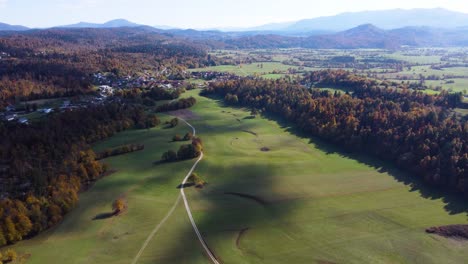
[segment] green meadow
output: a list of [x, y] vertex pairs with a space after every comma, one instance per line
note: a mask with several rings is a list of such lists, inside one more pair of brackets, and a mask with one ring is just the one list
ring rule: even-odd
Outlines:
[[[186, 192], [196, 222], [208, 245], [222, 263], [425, 263], [465, 263], [468, 258], [468, 242], [426, 234], [425, 227], [454, 224], [468, 224], [467, 207], [462, 200], [425, 187], [419, 182], [388, 165], [368, 157], [345, 153], [319, 140], [304, 137], [288, 124], [266, 117], [251, 118], [249, 109], [226, 107], [219, 101], [198, 96], [199, 90], [192, 90], [183, 96], [195, 96], [198, 102], [189, 121], [197, 130], [204, 143], [205, 157], [196, 170], [197, 174], [208, 183], [203, 189], [187, 188]], [[167, 149], [177, 149], [181, 143], [170, 142], [173, 135], [191, 131], [181, 122], [174, 130], [160, 127], [154, 129], [126, 131], [96, 145], [95, 150], [131, 143], [145, 143], [145, 150], [105, 160], [115, 172], [99, 181], [88, 191], [81, 194], [78, 207], [69, 214], [61, 224], [33, 239], [19, 243], [12, 247], [22, 254], [31, 254], [27, 263], [131, 263], [149, 235], [176, 203], [179, 193], [177, 187], [193, 164], [194, 160], [168, 164], [154, 164]], [[193, 231], [182, 203], [178, 203], [174, 212], [150, 241], [137, 263], [209, 263]], [[100, 214], [110, 212], [112, 201], [123, 196], [128, 202], [128, 210], [121, 216], [99, 220], [92, 219]]]

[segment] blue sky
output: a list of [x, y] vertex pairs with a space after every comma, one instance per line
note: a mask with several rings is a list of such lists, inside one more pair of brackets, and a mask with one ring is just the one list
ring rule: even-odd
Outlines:
[[428, 8], [441, 7], [462, 12], [468, 13], [468, 5], [465, 0], [393, 0], [389, 1], [373, 0], [326, 0], [322, 1], [302, 0], [237, 0], [231, 1], [215, 0], [64, 0], [0, 0], [0, 22], [25, 25], [32, 27], [45, 27], [75, 23], [82, 21], [101, 23], [116, 18], [124, 18], [139, 23], [150, 25], [167, 25], [185, 28], [201, 28], [242, 27], [255, 26], [273, 22], [295, 21], [300, 19], [331, 15], [346, 12], [400, 8]]

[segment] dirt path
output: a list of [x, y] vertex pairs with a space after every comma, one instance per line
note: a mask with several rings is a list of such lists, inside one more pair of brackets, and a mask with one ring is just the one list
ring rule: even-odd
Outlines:
[[[180, 189], [180, 194], [177, 199], [173, 206], [167, 214], [161, 221], [153, 230], [147, 238], [134, 259], [133, 258], [132, 264], [136, 264], [147, 246], [152, 239], [169, 218], [172, 215], [180, 201], [182, 197], [183, 198], [186, 210], [193, 228], [200, 242], [206, 253], [212, 262], [216, 264], [220, 264], [216, 258], [207, 245], [200, 232], [194, 220], [183, 188]], [[184, 186], [190, 176], [193, 172], [204, 156], [203, 151], [200, 156], [190, 170], [182, 182], [181, 186]], [[181, 120], [191, 128], [193, 132], [193, 136], [196, 137], [196, 129], [189, 123], [185, 119], [178, 117]]]
[[[209, 248], [202, 236], [193, 218], [193, 216], [189, 205], [183, 188], [180, 189], [182, 197], [184, 201], [185, 207], [191, 223], [194, 230], [200, 242], [206, 253], [212, 262], [216, 264], [220, 264], [212, 252]], [[182, 183], [183, 187], [186, 183], [188, 179], [195, 169], [199, 162], [203, 159], [205, 153], [201, 152], [201, 155], [187, 175]], [[192, 128], [193, 132], [193, 136], [196, 136], [196, 129], [189, 123], [185, 120], [181, 118], [178, 119], [180, 119], [185, 123]]]
[[165, 223], [173, 213], [178, 205], [181, 199], [181, 195], [179, 195], [176, 201], [173, 206], [168, 213], [161, 221], [153, 230], [147, 238], [146, 240], [140, 249], [138, 253], [135, 257], [132, 262], [132, 264], [136, 264], [147, 246], [148, 246], [149, 243], [160, 229]]

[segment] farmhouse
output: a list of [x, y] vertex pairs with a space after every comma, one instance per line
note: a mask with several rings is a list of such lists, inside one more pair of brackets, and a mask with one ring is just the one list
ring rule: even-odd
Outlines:
[[101, 87], [100, 85], [98, 90], [101, 94], [102, 95], [108, 96], [109, 95], [113, 95], [114, 91], [114, 89], [110, 86], [106, 85], [102, 85]]
[[4, 109], [8, 112], [14, 112], [16, 109], [13, 105], [9, 105]]

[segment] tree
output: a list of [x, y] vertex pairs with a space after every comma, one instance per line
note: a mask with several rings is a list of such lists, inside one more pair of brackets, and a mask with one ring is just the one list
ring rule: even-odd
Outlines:
[[256, 117], [258, 114], [258, 110], [255, 108], [253, 108], [251, 112], [251, 116]]
[[176, 135], [173, 137], [173, 141], [175, 142], [178, 141], [182, 141], [182, 137], [180, 135]]
[[119, 214], [125, 209], [126, 205], [125, 200], [123, 198], [119, 198], [115, 200], [112, 205], [113, 213], [114, 215], [118, 215]]
[[4, 255], [3, 261], [7, 263], [8, 262], [12, 262], [16, 260], [17, 258], [17, 254], [14, 250], [10, 249], [5, 252], [5, 257]]
[[207, 183], [196, 173], [192, 173], [189, 177], [187, 181], [187, 182], [192, 184], [196, 186], [198, 188], [202, 188]]
[[175, 119], [170, 120], [169, 124], [171, 128], [173, 128], [177, 126], [179, 122], [179, 119], [177, 118], [173, 118]]
[[163, 154], [161, 160], [164, 162], [173, 162], [178, 160], [178, 156], [176, 152], [172, 150], [170, 150], [164, 153]]
[[186, 133], [183, 139], [184, 139], [184, 141], [192, 140], [193, 136], [193, 134], [189, 132], [187, 133]]

